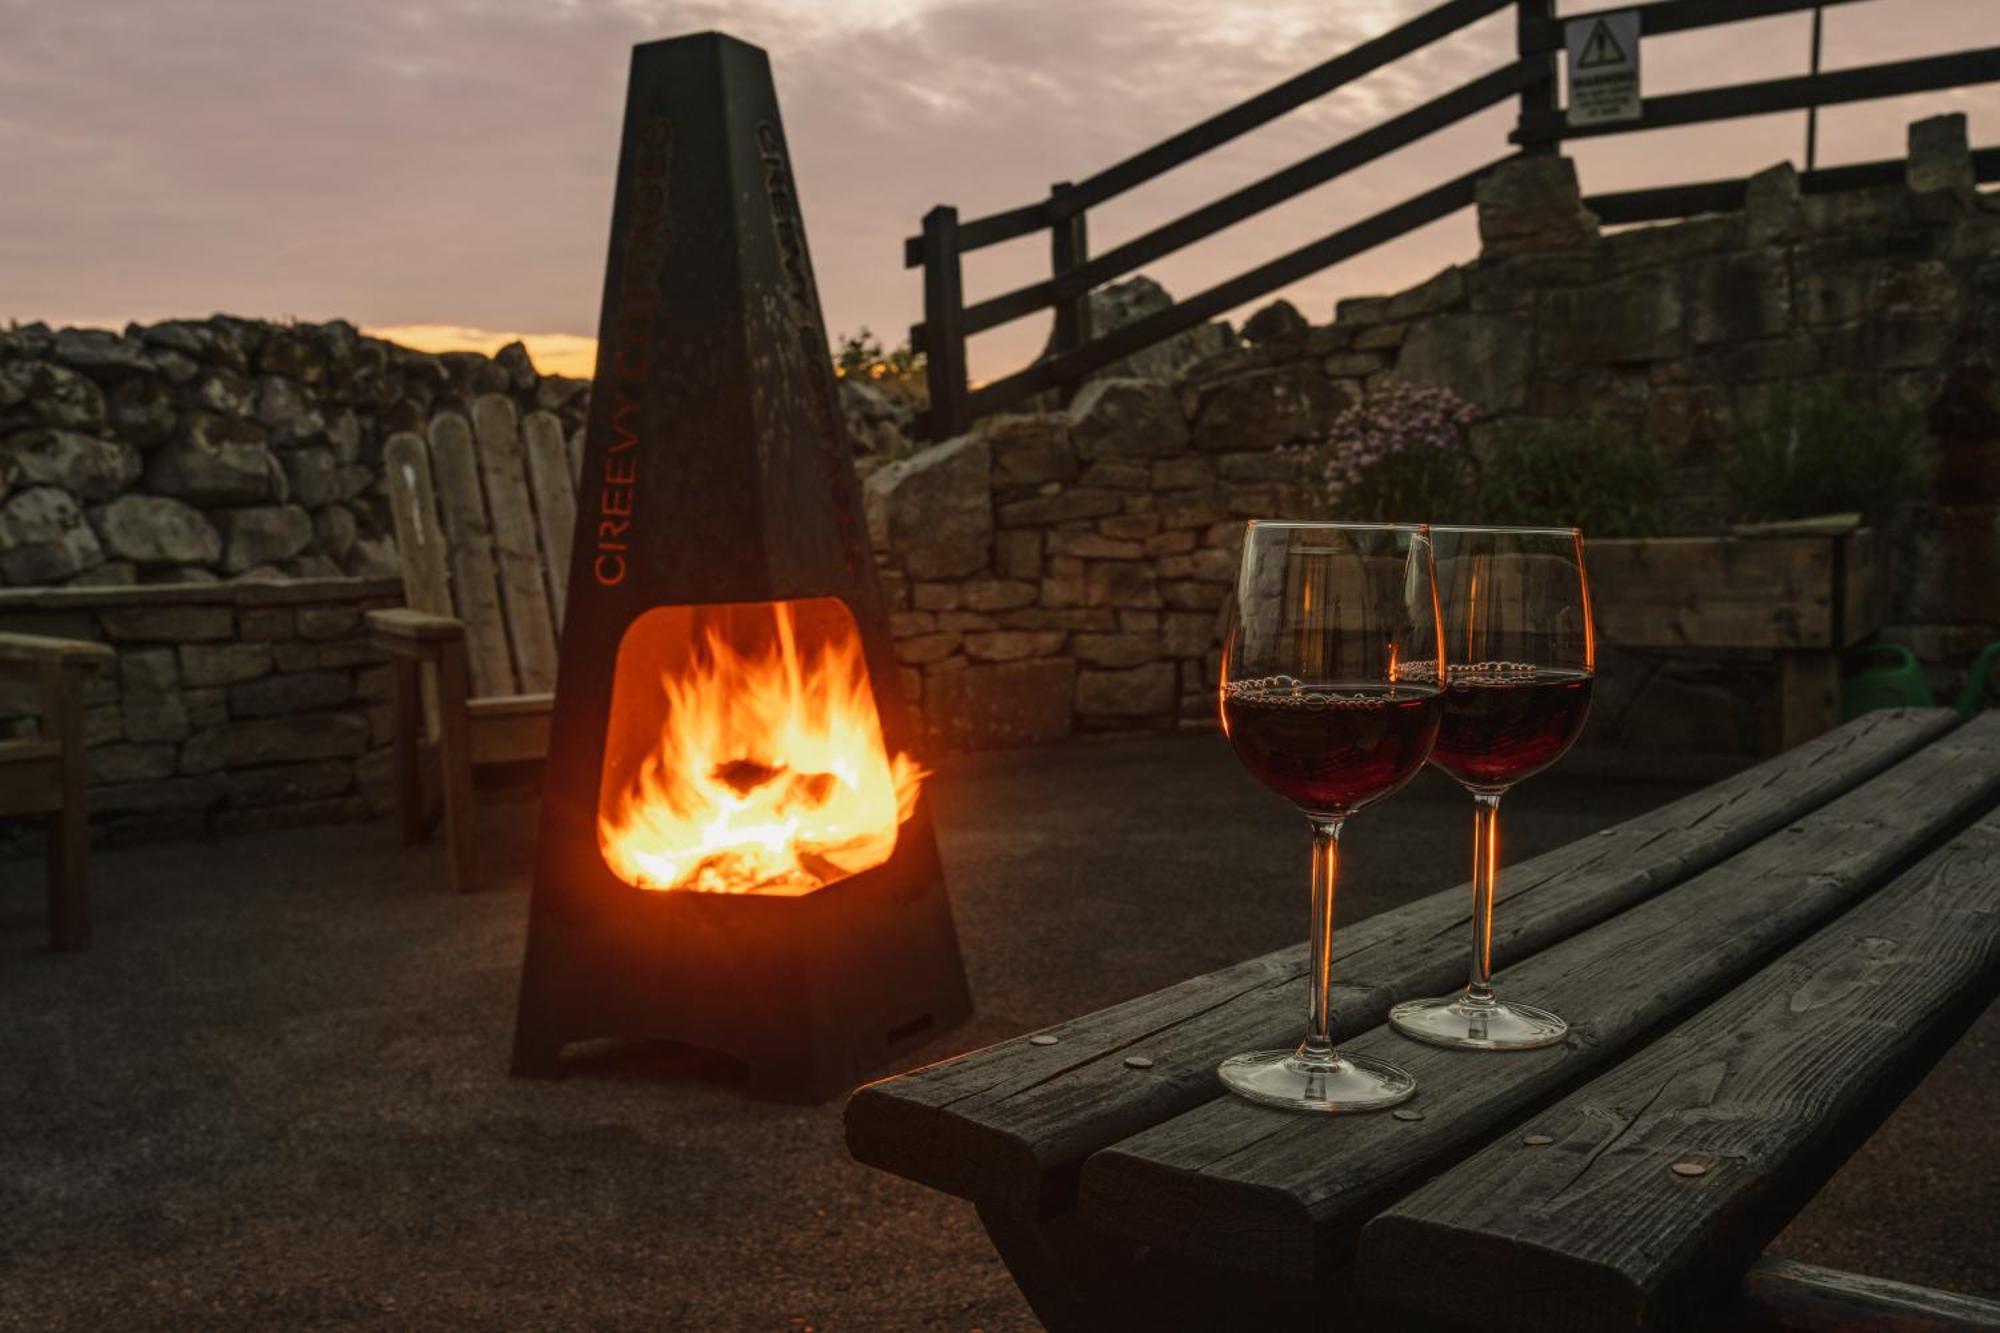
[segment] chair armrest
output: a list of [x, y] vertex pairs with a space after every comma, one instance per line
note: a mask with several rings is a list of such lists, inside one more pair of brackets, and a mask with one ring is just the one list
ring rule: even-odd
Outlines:
[[466, 625], [462, 620], [404, 608], [369, 611], [365, 618], [376, 646], [392, 654], [411, 657], [431, 657], [442, 645], [466, 637]]
[[0, 662], [33, 663], [56, 662], [62, 665], [93, 669], [111, 662], [116, 654], [110, 646], [94, 642], [16, 633], [0, 633]]

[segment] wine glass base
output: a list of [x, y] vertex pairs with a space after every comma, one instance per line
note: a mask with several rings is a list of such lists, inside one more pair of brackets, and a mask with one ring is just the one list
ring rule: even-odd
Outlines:
[[1545, 1010], [1507, 1001], [1473, 1004], [1461, 993], [1455, 996], [1404, 1002], [1391, 1008], [1389, 1022], [1402, 1035], [1430, 1044], [1461, 1049], [1493, 1051], [1533, 1049], [1562, 1042], [1568, 1031], [1567, 1021]]
[[1414, 1076], [1392, 1063], [1364, 1055], [1336, 1054], [1330, 1063], [1306, 1062], [1293, 1050], [1266, 1050], [1235, 1055], [1218, 1065], [1218, 1076], [1231, 1091], [1247, 1100], [1283, 1109], [1326, 1113], [1382, 1110], [1407, 1100], [1417, 1091]]

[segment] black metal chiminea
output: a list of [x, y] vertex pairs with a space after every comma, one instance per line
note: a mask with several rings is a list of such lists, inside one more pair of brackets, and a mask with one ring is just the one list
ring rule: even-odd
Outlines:
[[[794, 662], [825, 665], [841, 641], [860, 650], [848, 678], [871, 696], [887, 752], [906, 752], [914, 738], [884, 617], [768, 60], [761, 50], [715, 33], [637, 46], [632, 62], [550, 748], [514, 1054], [517, 1075], [557, 1074], [565, 1044], [594, 1037], [673, 1038], [743, 1060], [757, 1094], [816, 1101], [844, 1090], [920, 1040], [963, 1019], [971, 1008], [928, 810], [919, 794], [884, 861], [849, 873], [823, 857], [812, 863], [824, 886], [728, 893], [640, 886], [614, 868], [600, 826], [636, 783], [668, 771], [649, 758], [680, 704], [661, 689], [661, 677], [738, 653], [771, 657], [781, 607]], [[762, 754], [725, 755], [706, 777], [746, 792], [780, 780], [811, 790], [831, 779]]]

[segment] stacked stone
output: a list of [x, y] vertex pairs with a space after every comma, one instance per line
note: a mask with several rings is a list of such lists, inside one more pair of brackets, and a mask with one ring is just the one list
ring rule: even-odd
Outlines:
[[[365, 637], [364, 611], [401, 604], [401, 584], [392, 580], [325, 579], [271, 583], [251, 581], [172, 589], [102, 588], [0, 592], [0, 618], [13, 629], [104, 641], [116, 649], [116, 662], [93, 676], [86, 701], [87, 763], [93, 824], [111, 839], [232, 831], [290, 823], [354, 819], [392, 809], [390, 669]], [[0, 715], [0, 734], [28, 729], [25, 718]]]
[[[1448, 388], [1479, 407], [1475, 448], [1512, 423], [1587, 418], [1660, 447], [1677, 466], [1685, 510], [1720, 512], [1715, 456], [1782, 389], [1845, 379], [1926, 405], [1942, 456], [1934, 504], [1894, 533], [1897, 624], [1887, 632], [1931, 661], [1938, 688], [1957, 688], [1953, 670], [2000, 633], [2000, 412], [1992, 374], [2000, 359], [2000, 200], [1976, 189], [1962, 115], [1915, 124], [1904, 183], [1803, 196], [1796, 171], [1782, 164], [1752, 179], [1743, 211], [1604, 235], [1583, 204], [1572, 163], [1559, 157], [1522, 159], [1483, 178], [1477, 199], [1482, 254], [1400, 294], [1341, 301], [1331, 324], [1316, 328], [1282, 301], [1245, 321], [1242, 342], [1175, 371], [1171, 384], [1122, 377], [1088, 384], [1068, 412], [989, 419], [967, 435], [882, 468], [869, 479], [871, 519], [889, 583], [907, 682], [939, 743], [963, 747], [1049, 739], [1075, 729], [1170, 726], [1211, 716], [1215, 638], [1244, 516], [1292, 512], [1304, 504], [1282, 446], [1321, 439], [1342, 407], [1394, 382]], [[1751, 752], [1765, 747], [1760, 701], [1770, 697], [1769, 663], [1654, 654], [1599, 678], [1600, 741]]]
[[1322, 435], [1346, 400], [1316, 376], [1285, 367], [1256, 367], [1185, 381], [1180, 390], [1146, 379], [1102, 379], [1087, 385], [1067, 411], [991, 417], [967, 434], [876, 470], [866, 483], [870, 529], [882, 566], [905, 688], [937, 750], [1042, 742], [1081, 732], [1213, 725], [1220, 632], [1247, 518], [1295, 514], [1303, 507], [1297, 465], [1278, 448]]
[[523, 409], [554, 409], [569, 430], [581, 425], [588, 382], [538, 375], [519, 343], [491, 358], [475, 353], [425, 354], [359, 335], [349, 323], [279, 324], [217, 316], [211, 319], [128, 326], [125, 333], [34, 325], [0, 331], [0, 585], [167, 583], [224, 579], [388, 574], [398, 570], [390, 514], [381, 486], [381, 443], [396, 430], [423, 429], [434, 410], [462, 410], [480, 393], [509, 393]]

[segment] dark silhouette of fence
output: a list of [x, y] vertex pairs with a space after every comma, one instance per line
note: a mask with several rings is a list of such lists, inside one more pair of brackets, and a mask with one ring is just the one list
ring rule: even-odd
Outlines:
[[[1354, 48], [1087, 178], [1054, 185], [1047, 199], [961, 223], [957, 209], [941, 204], [923, 217], [922, 234], [905, 241], [905, 265], [924, 268], [925, 320], [911, 329], [912, 348], [927, 355], [930, 405], [919, 431], [933, 440], [961, 432], [975, 419], [1053, 389], [1067, 396], [1090, 373], [1244, 303], [1471, 205], [1479, 176], [1513, 155], [1555, 152], [1564, 139], [1686, 125], [2000, 80], [2000, 47], [1644, 98], [1637, 119], [1572, 127], [1557, 100], [1557, 63], [1567, 25], [1630, 9], [1638, 13], [1642, 35], [1659, 35], [1857, 0], [1671, 0], [1555, 18], [1555, 0], [1450, 0]], [[1088, 253], [1087, 210], [1346, 84], [1503, 9], [1516, 10], [1515, 60], [1096, 256]], [[1114, 331], [1093, 338], [1087, 297], [1090, 290], [1509, 98], [1519, 100], [1514, 151]], [[1585, 203], [1607, 224], [1660, 220], [1741, 207], [1748, 180], [1739, 178], [1594, 195]], [[1024, 369], [974, 389], [967, 382], [965, 345], [969, 336], [1048, 308], [1056, 312], [1050, 354]], [[1051, 234], [1051, 277], [971, 304], [963, 297], [961, 255], [1040, 231]], [[1903, 163], [1891, 160], [1803, 172], [1800, 187], [1813, 194], [1901, 180]], [[1979, 180], [2000, 179], [2000, 146], [1973, 154]]]

